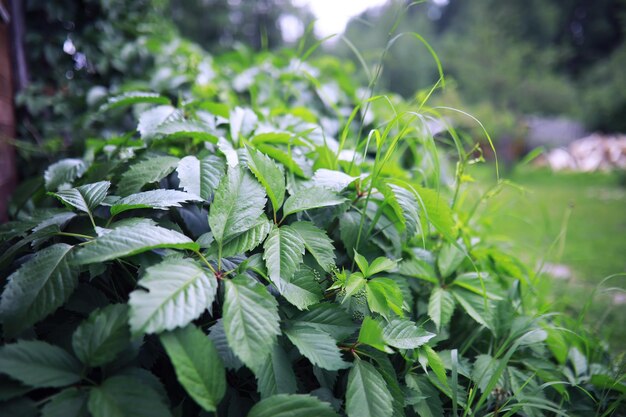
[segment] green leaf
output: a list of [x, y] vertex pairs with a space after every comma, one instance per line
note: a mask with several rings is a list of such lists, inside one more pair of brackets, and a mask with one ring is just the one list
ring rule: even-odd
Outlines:
[[228, 344], [223, 323], [223, 319], [218, 319], [214, 325], [209, 328], [210, 332], [208, 336], [213, 342], [224, 365], [227, 369], [238, 370], [244, 365], [235, 354], [232, 349]]
[[392, 397], [383, 378], [373, 365], [363, 360], [357, 359], [349, 373], [346, 394], [346, 410], [348, 417], [391, 417], [393, 412], [392, 403]]
[[493, 304], [491, 301], [464, 289], [456, 288], [452, 288], [452, 294], [456, 300], [461, 306], [474, 320], [488, 328], [493, 330]]
[[272, 159], [254, 149], [248, 147], [248, 166], [259, 182], [263, 185], [272, 204], [274, 213], [276, 213], [282, 206], [285, 194], [285, 179], [283, 171], [279, 165], [275, 163]]
[[216, 155], [211, 155], [199, 160], [194, 156], [187, 156], [181, 159], [178, 164], [177, 172], [181, 187], [186, 191], [192, 194], [200, 196], [204, 200], [210, 200], [225, 173], [226, 167], [224, 160]]
[[87, 168], [87, 167], [84, 161], [80, 159], [67, 158], [59, 161], [49, 166], [44, 173], [45, 188], [49, 191], [56, 191], [60, 186], [69, 184], [71, 185], [75, 179], [79, 178], [83, 175]]
[[370, 264], [367, 270], [367, 276], [369, 277], [381, 272], [390, 271], [397, 267], [397, 261], [384, 257], [378, 257]]
[[199, 329], [191, 324], [183, 328], [161, 334], [160, 339], [174, 367], [178, 380], [192, 398], [206, 411], [215, 411], [226, 390], [225, 370], [217, 350], [212, 341]]
[[[484, 393], [497, 371], [500, 364], [501, 359], [496, 359], [489, 355], [485, 354], [481, 354], [476, 357], [471, 375], [473, 381], [483, 393]], [[504, 375], [500, 375], [499, 380], [501, 386], [504, 386]]]
[[391, 317], [392, 312], [399, 316], [403, 315], [402, 307], [403, 305], [403, 296], [401, 290], [396, 282], [388, 278], [376, 278], [369, 281], [366, 286], [366, 290], [368, 305], [371, 311], [376, 312], [387, 318]]
[[348, 298], [357, 293], [364, 288], [367, 283], [367, 281], [361, 273], [351, 273], [346, 280], [345, 289], [345, 294], [342, 303], [349, 299]]
[[108, 180], [95, 183], [89, 184], [65, 190], [59, 191], [53, 195], [67, 204], [81, 211], [89, 213], [103, 201], [107, 194], [110, 184]]
[[323, 297], [322, 289], [319, 283], [316, 279], [316, 271], [302, 264], [298, 270], [297, 270], [289, 283], [287, 283], [282, 294], [288, 301], [299, 309], [304, 310], [320, 301]]
[[130, 318], [129, 322], [133, 333], [158, 333], [164, 330], [172, 330], [177, 327], [182, 327], [198, 317], [207, 309], [211, 307], [217, 291], [217, 279], [206, 270], [190, 259], [167, 259], [147, 269], [137, 285], [148, 290], [137, 289], [130, 294], [128, 303], [130, 307]]
[[419, 376], [409, 373], [406, 377], [406, 383], [411, 393], [406, 400], [408, 405], [411, 405], [414, 411], [421, 417], [444, 417], [443, 407], [437, 390], [423, 374]]
[[435, 324], [438, 330], [450, 322], [455, 306], [454, 296], [449, 292], [440, 287], [435, 287], [431, 293], [428, 304], [428, 314]]
[[428, 345], [421, 346], [421, 353], [425, 353], [428, 365], [433, 371], [443, 386], [448, 387], [448, 383], [445, 366], [443, 361], [436, 351]]
[[419, 215], [419, 204], [414, 194], [410, 191], [394, 184], [388, 184], [399, 207], [400, 207], [402, 216], [406, 230], [407, 237], [410, 239], [416, 234], [420, 220]]
[[278, 312], [276, 300], [271, 296], [265, 287], [245, 276], [239, 275], [233, 279], [225, 281], [225, 297], [223, 311], [223, 317], [224, 327], [229, 344], [237, 356], [249, 367], [253, 369], [258, 368], [259, 361], [263, 361], [266, 356], [270, 354], [272, 347], [280, 333]]
[[352, 320], [351, 316], [337, 304], [327, 303], [322, 303], [311, 307], [308, 311], [299, 313], [293, 317], [293, 323], [302, 323], [320, 330], [331, 335], [334, 339], [341, 341], [352, 335], [356, 331], [357, 327]]
[[383, 326], [381, 322], [367, 315], [364, 319], [359, 332], [358, 341], [360, 343], [368, 345], [387, 353], [394, 353], [386, 344], [383, 335]]
[[182, 117], [182, 112], [171, 105], [160, 105], [152, 108], [141, 113], [138, 121], [137, 130], [140, 134], [141, 138], [146, 139], [154, 136], [158, 127], [168, 120], [175, 120]]
[[[239, 255], [252, 250], [261, 244], [271, 230], [273, 223], [269, 221], [265, 215], [263, 214], [259, 219], [257, 224], [248, 230], [238, 235], [231, 238], [224, 243], [222, 250], [222, 257], [226, 257]], [[212, 253], [216, 255], [218, 253]]]
[[25, 384], [36, 388], [51, 387], [63, 387], [80, 381], [81, 364], [74, 357], [61, 348], [42, 341], [28, 341], [20, 340], [15, 343], [5, 345], [0, 348], [0, 372], [5, 374]]
[[168, 104], [171, 104], [168, 98], [152, 92], [130, 91], [108, 98], [107, 102], [101, 107], [99, 111], [107, 111], [111, 109], [122, 107], [139, 103]]
[[326, 188], [313, 187], [299, 190], [285, 201], [283, 209], [284, 216], [307, 210], [341, 204], [345, 202], [344, 198], [339, 196], [333, 191]]
[[283, 332], [296, 347], [297, 347], [301, 354], [311, 361], [311, 363], [321, 368], [329, 370], [336, 370], [348, 368], [349, 364], [343, 361], [341, 354], [336, 342], [329, 334], [310, 326], [303, 324], [296, 324]]
[[94, 417], [173, 417], [160, 395], [149, 385], [145, 383], [140, 378], [129, 376], [114, 376], [107, 379], [100, 385], [91, 389], [88, 402], [88, 406], [90, 413]]
[[251, 109], [236, 107], [231, 111], [230, 118], [230, 127], [231, 137], [233, 141], [239, 141], [241, 137], [248, 137], [254, 129], [258, 121], [257, 115]]
[[355, 249], [354, 251], [354, 260], [359, 268], [365, 277], [366, 276], [369, 269], [369, 264], [366, 258], [358, 253]]
[[279, 162], [288, 170], [300, 177], [306, 177], [303, 170], [293, 158], [291, 154], [273, 146], [262, 144], [257, 144], [256, 147], [259, 151], [267, 155], [275, 160]]
[[452, 215], [452, 211], [443, 197], [436, 191], [419, 187], [416, 187], [416, 191], [419, 197], [418, 200], [424, 212], [422, 220], [427, 220], [450, 242], [455, 241], [455, 222]]
[[297, 390], [297, 381], [290, 362], [284, 350], [279, 344], [275, 344], [270, 355], [266, 358], [254, 372], [257, 378], [257, 385], [261, 398], [267, 398], [273, 395], [280, 394], [294, 394]]
[[457, 246], [459, 244], [449, 243], [445, 243], [442, 247], [440, 251], [439, 255], [437, 259], [437, 265], [441, 274], [441, 276], [445, 278], [451, 275], [460, 265], [466, 256], [464, 252]]
[[117, 187], [118, 194], [122, 196], [127, 196], [139, 192], [145, 184], [158, 182], [172, 172], [178, 164], [179, 159], [171, 156], [150, 156], [130, 166], [128, 170], [123, 173]]
[[0, 317], [3, 323], [4, 329], [7, 334], [14, 334], [30, 326], [46, 317], [67, 301], [78, 284], [78, 268], [71, 264], [72, 253], [70, 245], [59, 243], [38, 251], [35, 256], [22, 265], [18, 270], [9, 276], [0, 301]]
[[335, 256], [333, 243], [326, 233], [326, 232], [320, 229], [311, 222], [300, 221], [288, 225], [298, 233], [304, 242], [306, 250], [314, 257], [317, 262], [326, 272], [330, 272], [335, 264]]
[[278, 227], [274, 226], [264, 244], [264, 253], [263, 257], [266, 262], [269, 278], [276, 286], [281, 293], [285, 290], [286, 284], [290, 282], [293, 275], [298, 268], [302, 260], [305, 249], [305, 244], [298, 232], [289, 226]]
[[215, 240], [219, 243], [223, 243], [228, 239], [255, 226], [264, 209], [266, 201], [264, 188], [251, 175], [243, 171], [238, 167], [229, 168], [227, 173], [222, 179], [215, 194], [213, 202], [210, 207], [209, 222]]
[[114, 304], [103, 308], [94, 310], [85, 321], [82, 322], [74, 332], [72, 338], [72, 343], [73, 349], [76, 355], [83, 363], [92, 367], [100, 366], [112, 361], [121, 352], [130, 344], [130, 331], [128, 325], [128, 306], [124, 304]]
[[359, 177], [352, 177], [340, 171], [336, 171], [327, 169], [318, 169], [314, 174], [312, 180], [313, 186], [326, 188], [336, 192], [340, 192]]
[[218, 142], [218, 138], [212, 133], [212, 129], [206, 124], [197, 120], [168, 119], [156, 127], [152, 133], [154, 136], [162, 136], [172, 138], [191, 138], [196, 140], [209, 142], [215, 144]]
[[88, 398], [87, 391], [75, 388], [68, 388], [55, 395], [42, 409], [41, 417], [89, 417], [89, 413], [87, 407], [87, 402]]
[[78, 250], [74, 259], [74, 263], [80, 265], [102, 262], [136, 254], [157, 248], [173, 248], [195, 250], [199, 250], [199, 245], [186, 236], [178, 232], [160, 227], [146, 222], [139, 222], [118, 227], [103, 235]]
[[483, 272], [469, 272], [457, 276], [453, 281], [453, 285], [461, 287], [481, 296], [486, 297], [492, 300], [503, 300], [506, 295], [499, 283], [487, 273]]
[[435, 334], [426, 331], [409, 320], [405, 319], [394, 318], [386, 325], [383, 331], [383, 337], [386, 343], [394, 347], [401, 349], [413, 349], [422, 346], [435, 336]]
[[316, 398], [308, 395], [296, 394], [280, 394], [265, 399], [256, 404], [247, 415], [247, 417], [339, 417], [337, 413], [332, 409], [330, 404], [323, 402]]
[[134, 209], [147, 208], [166, 210], [170, 207], [181, 207], [180, 203], [191, 201], [201, 201], [200, 197], [187, 192], [172, 190], [160, 189], [132, 194], [117, 201], [110, 207], [111, 215], [116, 215], [122, 212]]

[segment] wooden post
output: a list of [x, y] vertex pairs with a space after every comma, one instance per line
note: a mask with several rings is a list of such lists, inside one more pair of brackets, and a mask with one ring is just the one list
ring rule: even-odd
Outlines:
[[[15, 138], [15, 126], [14, 95], [12, 71], [11, 56], [10, 22], [0, 21], [0, 223], [7, 221], [8, 217], [7, 209], [10, 196], [15, 188], [17, 181], [17, 177], [15, 159], [15, 151], [13, 146], [10, 141]], [[8, 2], [4, 0], [0, 0], [2, 6], [4, 10], [8, 10]]]

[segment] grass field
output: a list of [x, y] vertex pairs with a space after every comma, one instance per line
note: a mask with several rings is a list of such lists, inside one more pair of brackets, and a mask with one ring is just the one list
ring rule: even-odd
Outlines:
[[[608, 337], [615, 352], [626, 352], [626, 275], [618, 275], [601, 282], [609, 276], [626, 273], [626, 187], [623, 174], [602, 174], [558, 173], [525, 167], [517, 169], [504, 178], [513, 182], [480, 206], [480, 215], [494, 235], [510, 244], [513, 252], [542, 272], [539, 287], [546, 301], [559, 310], [579, 318], [599, 333]], [[470, 167], [469, 173], [481, 183], [495, 183], [495, 168], [487, 166]], [[472, 204], [475, 199], [470, 193], [463, 204]]]

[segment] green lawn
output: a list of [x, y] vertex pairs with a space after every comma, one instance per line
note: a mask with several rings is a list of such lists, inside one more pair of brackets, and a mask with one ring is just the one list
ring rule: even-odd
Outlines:
[[[505, 177], [516, 185], [505, 186], [502, 191], [481, 205], [479, 213], [491, 232], [509, 244], [514, 252], [539, 270], [561, 272], [559, 279], [545, 273], [540, 276], [539, 287], [546, 300], [559, 310], [578, 317], [589, 300], [589, 310], [584, 316], [584, 321], [599, 332], [610, 338], [612, 347], [616, 351], [626, 351], [626, 276], [615, 276], [600, 286], [600, 282], [609, 275], [626, 273], [626, 187], [624, 183], [624, 174], [597, 174], [557, 173], [525, 167], [519, 168]], [[478, 179], [478, 184], [495, 184], [495, 168], [487, 166], [471, 167], [468, 173]], [[467, 193], [468, 197], [461, 203], [470, 205], [475, 201], [474, 193]], [[595, 288], [598, 294], [592, 297]]]

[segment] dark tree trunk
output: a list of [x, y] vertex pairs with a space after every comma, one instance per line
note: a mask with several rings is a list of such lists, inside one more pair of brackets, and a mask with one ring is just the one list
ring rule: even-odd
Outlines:
[[[9, 198], [16, 185], [17, 177], [15, 159], [15, 151], [11, 141], [15, 136], [15, 122], [13, 78], [11, 52], [13, 48], [11, 41], [11, 15], [7, 13], [2, 13], [2, 20], [0, 23], [0, 223], [6, 221], [8, 217], [7, 211]], [[0, 4], [5, 12], [9, 9], [8, 1], [0, 0]]]

